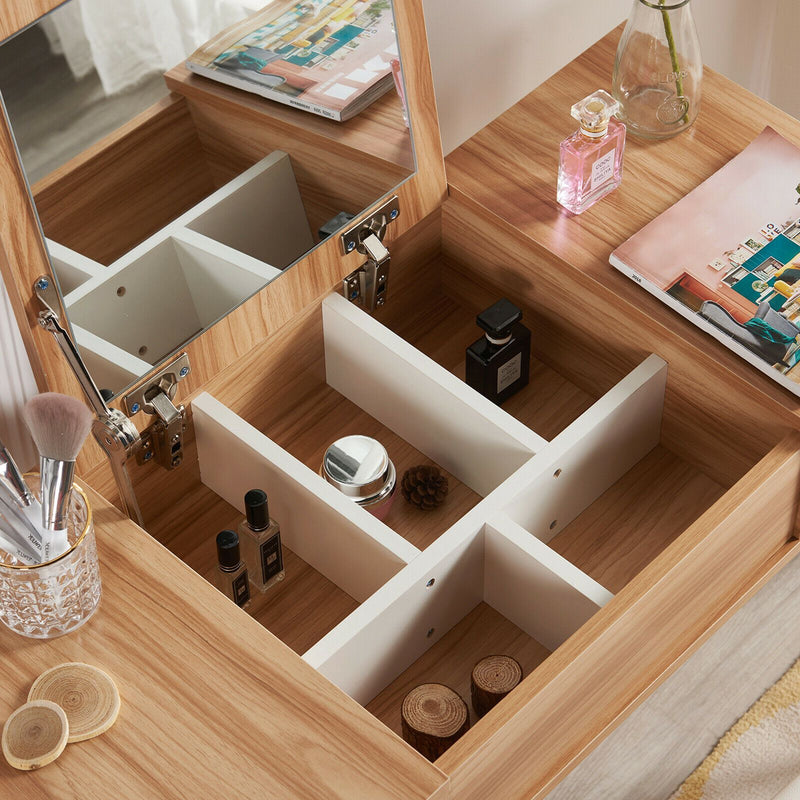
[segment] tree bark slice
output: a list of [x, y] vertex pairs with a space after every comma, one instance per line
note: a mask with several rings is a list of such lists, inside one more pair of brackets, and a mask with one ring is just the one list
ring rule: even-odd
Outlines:
[[28, 696], [28, 701], [47, 700], [55, 703], [65, 710], [69, 725], [69, 743], [83, 741], [102, 734], [114, 724], [120, 711], [120, 695], [115, 683], [108, 674], [96, 667], [79, 662], [69, 662], [51, 668], [38, 677], [32, 686]]
[[473, 708], [478, 717], [482, 717], [498, 703], [522, 681], [523, 673], [520, 664], [510, 656], [502, 655], [490, 655], [478, 662], [473, 669], [471, 683], [471, 696]]
[[429, 760], [434, 761], [446, 751], [469, 727], [469, 712], [465, 702], [456, 692], [444, 685], [431, 683], [418, 686], [407, 694], [402, 703], [402, 733], [404, 740]]
[[41, 700], [27, 703], [13, 712], [6, 722], [2, 732], [2, 748], [4, 756], [10, 765], [16, 769], [29, 771], [42, 767], [58, 758], [66, 747], [68, 736], [68, 724], [65, 712], [54, 703]]

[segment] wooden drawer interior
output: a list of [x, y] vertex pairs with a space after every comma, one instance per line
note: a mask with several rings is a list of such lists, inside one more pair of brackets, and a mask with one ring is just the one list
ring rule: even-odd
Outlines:
[[[668, 363], [655, 355], [646, 356], [622, 377], [574, 383], [560, 363], [578, 352], [535, 335], [530, 384], [499, 408], [464, 384], [464, 349], [479, 336], [472, 307], [462, 298], [491, 294], [491, 285], [471, 285], [460, 274], [457, 292], [448, 290], [453, 261], [407, 256], [401, 241], [393, 288], [395, 303], [373, 318], [337, 294], [330, 295], [189, 399], [199, 464], [198, 479], [174, 505], [151, 516], [150, 531], [197, 571], [210, 579], [215, 567], [214, 536], [219, 529], [239, 524], [244, 492], [258, 486], [269, 492], [272, 515], [281, 523], [288, 575], [280, 586], [255, 599], [250, 613], [313, 666], [398, 734], [400, 700], [409, 689], [420, 682], [445, 682], [468, 698], [471, 667], [484, 655], [506, 652], [521, 661], [529, 687], [548, 660], [674, 546], [689, 529], [694, 542], [699, 528], [712, 535], [720, 514], [736, 500], [738, 479], [769, 470], [778, 460], [742, 464], [725, 479], [708, 477], [697, 461], [678, 456], [664, 437], [664, 420], [672, 401]], [[400, 474], [413, 463], [434, 463], [448, 475], [451, 493], [441, 508], [421, 513], [399, 497], [383, 523], [329, 486], [318, 474], [322, 453], [337, 437], [356, 432], [374, 436], [385, 445]], [[787, 493], [771, 534], [748, 555], [753, 572], [793, 536], [797, 494]], [[459, 752], [485, 727], [474, 718]], [[524, 305], [525, 319], [537, 333], [537, 310]]]
[[[360, 212], [388, 192], [411, 173], [408, 168], [359, 150], [344, 142], [331, 142], [328, 136], [302, 124], [303, 114], [291, 125], [264, 114], [255, 133], [251, 122], [238, 120], [243, 129], [236, 133], [236, 105], [232, 103], [225, 113], [232, 130], [219, 131], [212, 121], [220, 112], [172, 93], [32, 186], [33, 194], [46, 237], [100, 264], [107, 266], [276, 150], [289, 153], [308, 225], [316, 243], [318, 227], [341, 211]], [[350, 123], [340, 123], [346, 131]]]

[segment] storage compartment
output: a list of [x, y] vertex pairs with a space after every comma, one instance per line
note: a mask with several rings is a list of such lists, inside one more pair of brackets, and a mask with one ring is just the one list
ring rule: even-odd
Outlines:
[[[157, 241], [150, 240], [108, 268], [98, 277], [88, 281], [64, 299], [71, 322], [149, 365], [155, 364], [255, 292], [280, 272], [266, 265], [248, 263], [213, 248], [214, 243], [176, 232]], [[143, 310], [148, 322], [145, 329], [141, 324]]]
[[[190, 102], [176, 94], [169, 95], [38, 182], [31, 188], [45, 237], [103, 265], [109, 265], [232, 182], [271, 153], [279, 150], [290, 154], [298, 195], [309, 238], [300, 251], [286, 252], [272, 260], [272, 251], [255, 251], [255, 257], [283, 268], [314, 246], [319, 227], [342, 211], [357, 213], [371, 205], [410, 175], [411, 168], [363, 151], [369, 149], [370, 136], [358, 131], [362, 118], [346, 123], [323, 122], [338, 128], [333, 140], [319, 122], [307, 123], [307, 114], [295, 111], [290, 124], [270, 112], [256, 114], [247, 105], [270, 106], [267, 101], [234, 91], [234, 100], [223, 112], [202, 102]], [[225, 202], [226, 227], [214, 226], [213, 213], [202, 223], [219, 232], [257, 216], [256, 232], [281, 219], [282, 207], [290, 199], [280, 194], [270, 201], [264, 186], [251, 185], [248, 206]], [[405, 160], [413, 163], [409, 133], [398, 118], [400, 128], [392, 137], [404, 142]], [[242, 246], [241, 236], [228, 232], [235, 246]]]
[[[474, 513], [452, 529], [343, 624], [303, 657], [400, 735], [400, 707], [405, 694], [420, 683], [439, 682], [451, 687], [469, 703], [472, 666], [486, 655], [505, 654], [518, 660], [526, 677], [613, 596], [504, 517], [496, 516], [493, 522], [482, 524]], [[471, 708], [472, 723], [478, 721]]]

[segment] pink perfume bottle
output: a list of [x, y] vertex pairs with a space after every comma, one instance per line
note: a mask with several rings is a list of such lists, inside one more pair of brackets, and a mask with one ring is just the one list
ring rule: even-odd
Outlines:
[[557, 198], [559, 203], [575, 214], [580, 214], [604, 196], [621, 184], [626, 131], [624, 124], [612, 118], [619, 108], [619, 104], [607, 91], [599, 90], [572, 106], [570, 114], [580, 122], [580, 129], [561, 143]]

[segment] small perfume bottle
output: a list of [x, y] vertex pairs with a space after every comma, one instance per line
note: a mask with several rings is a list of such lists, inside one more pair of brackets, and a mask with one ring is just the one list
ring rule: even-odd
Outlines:
[[477, 324], [486, 332], [484, 337], [473, 343], [466, 351], [466, 382], [486, 397], [499, 405], [529, 382], [531, 331], [520, 323], [523, 312], [506, 299], [501, 299], [476, 317]]
[[246, 608], [250, 601], [250, 593], [247, 568], [241, 558], [240, 553], [239, 538], [236, 532], [231, 530], [223, 530], [217, 535], [216, 540], [218, 559], [218, 565], [216, 573], [216, 580], [217, 588], [242, 608]]
[[561, 143], [557, 198], [559, 203], [575, 214], [580, 214], [604, 196], [621, 184], [626, 131], [624, 124], [612, 118], [619, 109], [619, 103], [607, 92], [599, 90], [572, 106], [570, 114], [580, 122], [580, 129]]
[[279, 525], [269, 516], [268, 499], [265, 492], [258, 489], [247, 491], [244, 498], [246, 517], [239, 526], [239, 534], [242, 545], [243, 556], [249, 572], [250, 580], [259, 591], [263, 592], [275, 583], [284, 579], [285, 575]]

